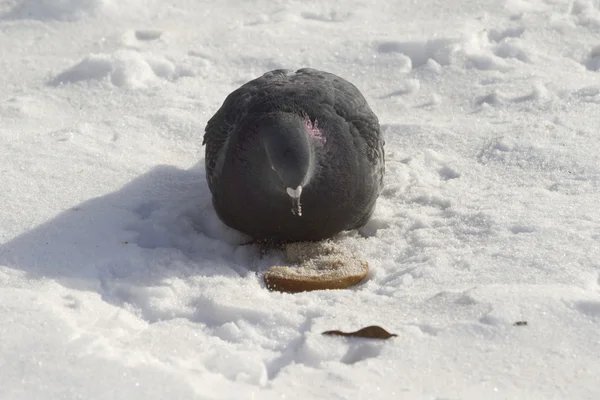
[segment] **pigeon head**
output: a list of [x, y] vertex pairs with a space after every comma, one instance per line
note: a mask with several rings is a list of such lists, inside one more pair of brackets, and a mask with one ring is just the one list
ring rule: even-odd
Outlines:
[[294, 214], [301, 215], [300, 198], [303, 187], [307, 185], [311, 177], [313, 166], [313, 152], [308, 131], [303, 119], [298, 115], [290, 113], [275, 113], [262, 120], [259, 126], [259, 133], [271, 168], [277, 176], [280, 186], [289, 196], [292, 201]]

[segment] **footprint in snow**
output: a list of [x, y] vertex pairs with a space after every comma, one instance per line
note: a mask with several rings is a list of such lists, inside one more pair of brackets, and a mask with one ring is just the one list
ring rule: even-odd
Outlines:
[[340, 12], [333, 10], [325, 12], [302, 12], [301, 17], [307, 20], [311, 20], [323, 22], [343, 22], [351, 18], [352, 13], [348, 12]]
[[150, 41], [159, 39], [162, 36], [163, 32], [159, 30], [155, 30], [149, 29], [151, 30], [136, 30], [134, 33], [135, 38], [140, 41]]

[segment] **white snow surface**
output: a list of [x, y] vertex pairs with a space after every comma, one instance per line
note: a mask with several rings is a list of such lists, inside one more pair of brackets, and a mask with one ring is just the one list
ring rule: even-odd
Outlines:
[[[435, 0], [409, 1], [223, 0], [4, 0], [0, 6], [0, 397], [4, 400], [61, 399], [600, 399], [600, 0]], [[311, 67], [333, 72], [351, 81], [362, 91], [381, 121], [386, 140], [387, 175], [373, 219], [361, 231], [341, 234], [333, 240], [367, 259], [371, 269], [364, 283], [347, 290], [284, 294], [266, 290], [261, 273], [283, 259], [276, 250], [261, 258], [258, 248], [240, 245], [248, 238], [224, 226], [215, 215], [204, 175], [203, 127], [232, 89], [270, 69]], [[386, 341], [322, 336], [325, 330], [353, 331], [376, 324], [399, 336]]]

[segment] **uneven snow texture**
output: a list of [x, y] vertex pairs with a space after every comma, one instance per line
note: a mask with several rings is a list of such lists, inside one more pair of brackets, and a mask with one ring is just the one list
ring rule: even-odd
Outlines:
[[[2, 399], [374, 399], [599, 399], [600, 393], [600, 6], [599, 0], [419, 1], [225, 1], [9, 0], [0, 3], [0, 255], [0, 391]], [[261, 274], [271, 265], [282, 264], [282, 253], [273, 251], [264, 256], [240, 234], [222, 225], [214, 213], [204, 176], [202, 138], [204, 126], [230, 91], [267, 70], [278, 68], [314, 67], [342, 75], [360, 88], [381, 120], [386, 139], [386, 185], [372, 220], [362, 230], [339, 235], [335, 240], [370, 262], [366, 281], [350, 290], [284, 294], [265, 290]], [[322, 336], [325, 330], [352, 331], [376, 324], [399, 336], [385, 341]]]

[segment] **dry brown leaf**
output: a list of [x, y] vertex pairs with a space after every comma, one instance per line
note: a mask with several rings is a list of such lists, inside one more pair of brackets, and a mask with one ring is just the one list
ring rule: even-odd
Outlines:
[[330, 335], [351, 337], [355, 337], [375, 339], [388, 339], [392, 337], [396, 337], [398, 335], [390, 333], [381, 327], [376, 325], [366, 327], [354, 332], [343, 332], [338, 330], [334, 330], [326, 331], [321, 334], [326, 335]]

